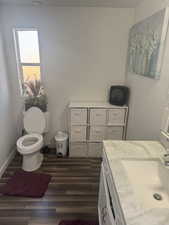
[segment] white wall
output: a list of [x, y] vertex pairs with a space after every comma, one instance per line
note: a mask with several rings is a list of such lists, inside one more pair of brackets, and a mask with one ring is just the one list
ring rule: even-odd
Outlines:
[[[128, 74], [126, 80], [127, 84], [131, 89], [130, 112], [129, 120], [128, 137], [130, 139], [158, 139], [159, 137], [160, 128], [162, 116], [167, 99], [169, 90], [169, 32], [167, 38], [164, 58], [160, 80], [155, 80], [144, 77], [139, 75], [133, 74]], [[159, 0], [145, 0], [135, 9], [135, 23], [140, 21], [151, 15], [157, 11], [165, 7], [165, 6], [169, 6], [169, 1]]]
[[2, 31], [2, 27], [0, 27], [0, 91], [1, 89], [0, 96], [0, 169], [8, 157], [12, 150], [14, 150], [14, 147], [17, 135], [17, 130], [16, 123], [14, 120], [13, 98], [12, 97], [12, 89], [10, 85], [9, 79], [6, 68], [6, 60], [4, 52], [2, 36], [1, 31]]
[[[49, 110], [51, 114], [51, 119], [50, 134], [53, 135], [57, 129], [66, 129], [66, 111], [65, 113], [66, 106], [70, 100], [89, 101], [97, 101], [106, 100], [109, 87], [113, 84], [124, 84], [125, 78], [125, 67], [129, 28], [133, 22], [133, 9], [96, 8], [46, 7], [30, 7], [18, 6], [14, 7], [4, 6], [1, 11], [3, 19], [7, 52], [9, 59], [9, 68], [14, 80], [16, 96], [18, 90], [17, 80], [17, 74], [12, 33], [12, 28], [17, 27], [35, 27], [39, 29], [40, 37], [41, 56], [42, 66], [42, 77], [49, 100]], [[21, 107], [19, 100], [18, 104], [19, 112]]]

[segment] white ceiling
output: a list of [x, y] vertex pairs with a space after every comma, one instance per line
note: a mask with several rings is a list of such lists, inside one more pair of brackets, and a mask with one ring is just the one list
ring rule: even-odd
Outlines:
[[38, 2], [41, 2], [43, 6], [44, 5], [48, 5], [65, 6], [88, 6], [105, 7], [124, 8], [133, 8], [143, 0], [0, 0], [0, 3], [15, 4], [24, 4], [31, 5], [29, 4], [39, 5]]

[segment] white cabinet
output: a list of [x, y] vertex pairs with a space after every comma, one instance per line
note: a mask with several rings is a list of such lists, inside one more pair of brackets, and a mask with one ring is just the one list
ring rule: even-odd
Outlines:
[[90, 125], [106, 125], [106, 109], [91, 109], [90, 112]]
[[[98, 206], [99, 222], [100, 225], [116, 225], [115, 220], [116, 218], [113, 206], [112, 204], [110, 195], [106, 179], [104, 172], [104, 168], [102, 167], [100, 178], [99, 196]], [[120, 225], [119, 223], [118, 225]]]
[[[99, 208], [102, 208], [106, 206], [106, 193], [104, 185], [103, 172], [103, 171], [101, 168], [100, 177], [99, 191], [99, 195], [98, 204]], [[101, 209], [100, 211], [102, 211]]]
[[109, 109], [108, 112], [108, 125], [124, 125], [125, 121], [125, 116], [126, 110], [123, 108], [119, 108], [121, 109]]
[[70, 157], [87, 157], [87, 151], [88, 153], [87, 148], [87, 144], [85, 143], [70, 143], [70, 147], [71, 149], [70, 154], [69, 152]]
[[106, 192], [104, 184], [103, 176], [102, 172], [103, 174], [103, 171], [101, 171], [100, 179], [99, 192], [98, 208], [99, 220], [99, 225], [105, 225], [106, 221], [106, 216], [107, 212], [106, 207]]
[[[128, 112], [128, 107], [126, 106], [121, 107], [111, 105], [108, 103], [99, 102], [95, 103], [88, 102], [90, 103], [78, 102], [71, 102], [69, 105], [69, 113], [68, 117], [69, 129], [69, 143], [70, 141], [69, 148], [70, 156], [75, 157], [84, 156], [86, 153], [85, 157], [101, 157], [101, 152], [100, 148], [102, 148], [102, 141], [106, 139], [113, 140], [120, 140], [125, 139], [126, 135], [127, 122]], [[82, 150], [76, 151], [74, 145], [76, 142], [78, 146], [86, 144], [85, 151], [82, 153], [78, 153], [84, 151]]]
[[72, 126], [73, 125], [86, 125], [87, 123], [87, 109], [72, 109], [70, 113], [70, 118]]
[[70, 138], [71, 142], [85, 142], [86, 140], [86, 126], [71, 126]]
[[90, 130], [89, 135], [89, 140], [93, 142], [97, 142], [101, 141], [105, 139], [105, 129], [106, 131], [105, 127], [99, 126], [91, 126], [89, 132]]
[[103, 158], [100, 176], [99, 196], [98, 206], [99, 222], [100, 225], [126, 225], [122, 209], [120, 203], [115, 183], [112, 174], [106, 154], [103, 148]]
[[106, 139], [109, 140], [122, 140], [123, 138], [123, 129], [125, 128], [118, 126], [119, 127], [114, 126], [110, 126], [107, 128]]

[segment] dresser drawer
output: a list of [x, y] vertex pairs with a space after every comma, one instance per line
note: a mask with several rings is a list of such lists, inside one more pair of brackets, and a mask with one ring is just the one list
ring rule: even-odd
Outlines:
[[71, 126], [70, 139], [71, 142], [81, 142], [86, 141], [86, 126]]
[[90, 112], [90, 124], [93, 125], [105, 125], [106, 123], [106, 109], [91, 109]]
[[124, 109], [109, 109], [108, 112], [108, 125], [120, 124], [124, 124], [125, 120], [125, 111], [127, 111], [123, 108]]
[[106, 139], [109, 140], [122, 140], [123, 138], [123, 127], [108, 127], [107, 130], [106, 135]]
[[102, 152], [103, 144], [101, 143], [88, 143], [88, 156], [91, 157], [102, 157]]
[[73, 124], [78, 125], [86, 125], [87, 123], [87, 109], [71, 109], [70, 112], [71, 122], [72, 126]]
[[87, 157], [87, 144], [85, 143], [72, 143], [70, 144], [69, 155], [71, 157]]
[[94, 142], [95, 141], [103, 141], [104, 138], [105, 140], [105, 127], [97, 126], [92, 126], [91, 125], [90, 130], [89, 134], [90, 132], [89, 139], [89, 140]]

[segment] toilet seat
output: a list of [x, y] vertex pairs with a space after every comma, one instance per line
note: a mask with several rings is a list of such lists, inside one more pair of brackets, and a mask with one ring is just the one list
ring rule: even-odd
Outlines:
[[30, 154], [35, 152], [40, 149], [43, 145], [43, 139], [42, 135], [38, 134], [28, 134], [26, 135], [25, 135], [19, 138], [17, 142], [17, 148], [20, 153], [26, 155], [26, 154]]

